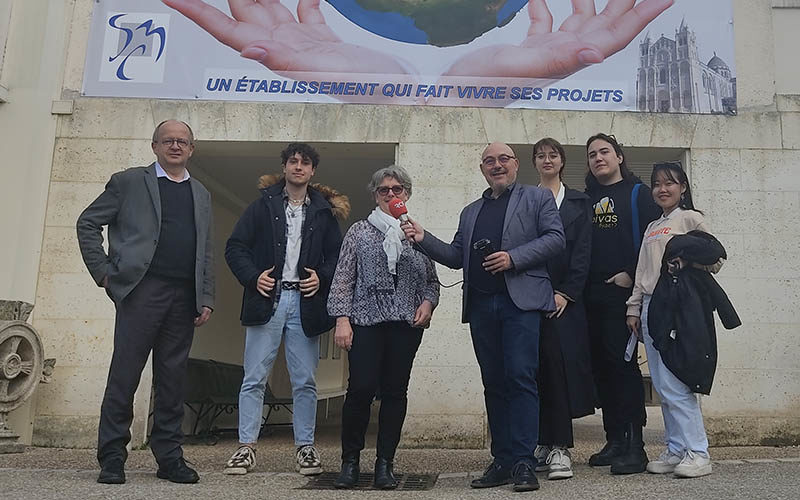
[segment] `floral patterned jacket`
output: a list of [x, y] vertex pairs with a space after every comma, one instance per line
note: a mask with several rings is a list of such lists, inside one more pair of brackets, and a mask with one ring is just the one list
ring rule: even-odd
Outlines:
[[329, 314], [334, 317], [349, 317], [353, 325], [368, 326], [391, 321], [405, 321], [412, 325], [416, 310], [424, 300], [430, 301], [433, 307], [437, 306], [439, 298], [439, 283], [434, 264], [427, 256], [412, 248], [408, 241], [403, 240], [403, 250], [397, 265], [397, 273], [395, 277], [388, 272], [387, 257], [382, 245], [384, 235], [365, 219], [353, 224], [345, 236], [331, 287], [327, 306]]

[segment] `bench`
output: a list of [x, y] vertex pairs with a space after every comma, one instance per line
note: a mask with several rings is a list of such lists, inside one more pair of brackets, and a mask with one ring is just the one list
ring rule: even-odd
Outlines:
[[[229, 429], [216, 429], [213, 424], [221, 414], [231, 414], [238, 409], [238, 398], [244, 374], [243, 366], [219, 361], [189, 358], [187, 368], [187, 384], [184, 403], [195, 416], [191, 436], [210, 436]], [[282, 408], [291, 413], [292, 398], [276, 398], [267, 383], [264, 396], [264, 404], [267, 408], [262, 420], [260, 434], [264, 432], [268, 425], [292, 425], [290, 424], [268, 424], [269, 419], [273, 412]], [[203, 420], [208, 420], [207, 426], [198, 433], [198, 427]]]

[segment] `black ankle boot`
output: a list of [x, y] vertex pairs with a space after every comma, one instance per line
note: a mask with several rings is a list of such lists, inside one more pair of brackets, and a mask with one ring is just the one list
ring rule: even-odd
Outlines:
[[627, 430], [626, 449], [625, 453], [612, 460], [611, 469], [611, 474], [630, 474], [641, 473], [645, 471], [648, 462], [648, 458], [645, 452], [644, 447], [641, 424], [628, 424], [626, 428]]
[[389, 490], [397, 488], [398, 483], [393, 473], [393, 460], [378, 457], [375, 462], [374, 479], [374, 486], [376, 489]]
[[616, 429], [606, 433], [607, 444], [597, 453], [592, 454], [588, 462], [590, 466], [607, 466], [612, 464], [612, 460], [625, 453], [627, 441], [624, 429]]
[[347, 457], [343, 458], [340, 475], [333, 483], [334, 487], [338, 489], [349, 489], [354, 487], [358, 482], [360, 475], [360, 471], [359, 456], [354, 456], [352, 457]]

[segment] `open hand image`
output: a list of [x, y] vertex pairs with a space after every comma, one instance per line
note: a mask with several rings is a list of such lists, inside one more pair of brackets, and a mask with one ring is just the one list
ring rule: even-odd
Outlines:
[[330, 29], [320, 11], [319, 0], [300, 0], [297, 5], [297, 17], [278, 0], [228, 0], [232, 17], [201, 0], [163, 0], [164, 4], [180, 12], [222, 43], [239, 52], [243, 57], [255, 60], [277, 73], [290, 72], [374, 73], [391, 74], [405, 74], [409, 63], [400, 63], [397, 57], [362, 46], [346, 43]]

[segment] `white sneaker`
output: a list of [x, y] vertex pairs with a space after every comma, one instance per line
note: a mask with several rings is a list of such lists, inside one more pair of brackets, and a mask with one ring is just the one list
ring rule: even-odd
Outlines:
[[321, 461], [317, 449], [312, 445], [306, 445], [299, 448], [296, 453], [296, 471], [303, 475], [317, 475], [322, 473]]
[[649, 461], [646, 468], [647, 471], [654, 474], [665, 474], [674, 472], [675, 468], [682, 460], [682, 456], [672, 453], [667, 447], [659, 456], [657, 459]]
[[566, 448], [553, 448], [547, 458], [546, 462], [549, 466], [548, 480], [555, 480], [571, 478], [573, 477], [573, 471], [571, 465], [571, 456], [569, 452]]
[[251, 446], [243, 445], [236, 451], [228, 461], [223, 472], [230, 475], [242, 475], [252, 470], [256, 464], [256, 455], [255, 451]]
[[678, 465], [674, 468], [674, 474], [676, 477], [691, 478], [701, 477], [712, 473], [712, 466], [710, 458], [691, 451], [687, 451], [686, 454]]
[[535, 467], [535, 472], [541, 472], [548, 471], [550, 468], [549, 464], [546, 462], [549, 455], [552, 450], [551, 446], [538, 445], [534, 452], [534, 457], [537, 461], [537, 465]]

